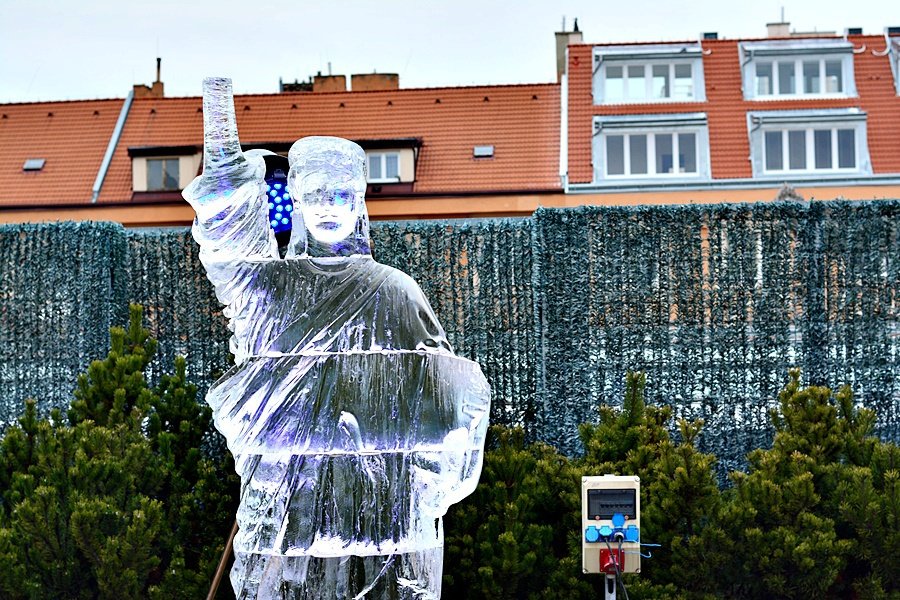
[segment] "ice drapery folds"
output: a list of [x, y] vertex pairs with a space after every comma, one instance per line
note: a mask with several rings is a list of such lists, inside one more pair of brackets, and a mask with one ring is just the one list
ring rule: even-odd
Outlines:
[[339, 138], [305, 137], [292, 146], [287, 184], [292, 202], [292, 231], [282, 259], [268, 216], [269, 202], [264, 151], [241, 152], [229, 79], [204, 81], [204, 171], [183, 193], [197, 213], [193, 228], [203, 264], [228, 317], [236, 365], [211, 387], [206, 398], [214, 410], [216, 428], [225, 436], [242, 481], [232, 582], [237, 598], [283, 599], [306, 598], [439, 598], [442, 566], [442, 517], [449, 506], [474, 491], [480, 473], [491, 393], [478, 364], [454, 355], [443, 330], [417, 284], [404, 273], [373, 261], [369, 253], [368, 220], [365, 205], [365, 153], [357, 144]]

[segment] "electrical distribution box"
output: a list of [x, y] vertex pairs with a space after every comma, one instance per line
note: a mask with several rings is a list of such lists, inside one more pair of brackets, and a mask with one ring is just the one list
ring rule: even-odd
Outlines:
[[582, 529], [583, 573], [615, 575], [617, 570], [621, 573], [635, 573], [640, 571], [640, 478], [635, 476], [606, 475], [582, 477]]

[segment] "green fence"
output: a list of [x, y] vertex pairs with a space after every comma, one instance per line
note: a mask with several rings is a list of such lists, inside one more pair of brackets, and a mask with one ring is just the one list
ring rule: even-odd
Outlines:
[[[410, 273], [425, 290], [458, 353], [480, 362], [494, 390], [493, 421], [524, 426], [534, 438], [543, 439], [570, 453], [578, 451], [577, 424], [593, 418], [597, 404], [621, 402], [625, 370], [638, 369], [648, 372], [648, 401], [672, 405], [677, 415], [707, 419], [704, 447], [717, 453], [726, 468], [739, 465], [745, 452], [766, 440], [766, 414], [792, 365], [802, 366], [807, 382], [833, 386], [850, 383], [861, 402], [877, 410], [880, 436], [900, 440], [900, 201], [843, 201], [738, 205], [540, 210], [531, 218], [452, 222], [375, 223], [373, 229], [377, 259]], [[160, 339], [160, 354], [152, 369], [158, 375], [177, 354], [187, 355], [191, 378], [205, 385], [228, 365], [228, 333], [224, 317], [197, 258], [197, 248], [186, 229], [140, 231], [109, 224], [10, 225], [0, 228], [0, 424], [16, 418], [25, 397], [36, 397], [43, 410], [68, 403], [76, 376], [90, 360], [105, 354], [108, 326], [124, 322], [128, 301], [143, 303], [149, 328]]]

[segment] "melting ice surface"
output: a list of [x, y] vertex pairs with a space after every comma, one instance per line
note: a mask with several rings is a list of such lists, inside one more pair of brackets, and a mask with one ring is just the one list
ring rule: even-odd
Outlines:
[[207, 395], [219, 431], [225, 436], [242, 482], [232, 582], [237, 597], [266, 599], [439, 598], [442, 570], [442, 517], [449, 506], [473, 492], [480, 474], [491, 392], [477, 364], [454, 355], [442, 328], [417, 284], [404, 273], [376, 262], [371, 258], [365, 202], [365, 154], [357, 144], [336, 138], [303, 138], [290, 149], [288, 187], [293, 203], [291, 240], [280, 250], [268, 220], [263, 151], [240, 151], [229, 79], [209, 79], [204, 82], [204, 172], [183, 193], [197, 213], [193, 231], [203, 264], [229, 319], [236, 365], [214, 384]]

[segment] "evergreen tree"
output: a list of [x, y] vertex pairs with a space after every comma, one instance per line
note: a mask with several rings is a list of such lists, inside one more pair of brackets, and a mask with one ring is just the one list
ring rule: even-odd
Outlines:
[[481, 598], [502, 599], [539, 598], [546, 585], [546, 574], [555, 569], [558, 557], [567, 553], [559, 516], [564, 506], [559, 491], [577, 489], [577, 483], [565, 458], [545, 444], [526, 445], [524, 433], [520, 428], [510, 429], [491, 427], [489, 445], [495, 448], [486, 453], [480, 482], [475, 492], [464, 502], [452, 506], [445, 520], [447, 526], [443, 594], [451, 598]]
[[163, 377], [156, 389], [148, 387], [143, 374], [156, 349], [156, 342], [141, 325], [141, 307], [131, 306], [129, 329], [111, 328], [109, 356], [92, 363], [86, 373], [80, 376], [67, 421], [55, 410], [48, 419], [38, 419], [34, 401], [29, 401], [17, 426], [9, 428], [0, 444], [0, 598], [147, 598], [204, 597], [232, 519], [237, 490], [234, 470], [203, 455], [198, 447], [211, 422], [209, 409], [196, 403], [196, 387], [185, 381], [185, 360], [177, 359], [174, 375]]
[[813, 386], [801, 389], [799, 369], [791, 369], [788, 383], [779, 396], [779, 407], [770, 414], [776, 432], [771, 449], [756, 449], [748, 455], [749, 471], [732, 474], [735, 486], [721, 520], [723, 533], [722, 547], [732, 558], [733, 568], [722, 570], [719, 579], [721, 593], [737, 597], [822, 598], [847, 596], [848, 588], [861, 566], [854, 564], [853, 551], [857, 545], [841, 516], [839, 491], [850, 485], [854, 470], [870, 461], [876, 442], [868, 436], [875, 418], [871, 411], [855, 409], [849, 387], [835, 394], [828, 388]]

